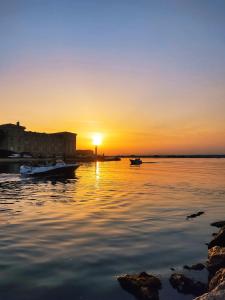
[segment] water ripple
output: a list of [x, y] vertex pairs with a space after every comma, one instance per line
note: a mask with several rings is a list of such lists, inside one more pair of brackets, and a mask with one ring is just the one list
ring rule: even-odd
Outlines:
[[[0, 174], [0, 218], [1, 222], [0, 241], [0, 299], [9, 300], [56, 300], [63, 299], [72, 300], [77, 299], [106, 300], [132, 300], [132, 296], [122, 291], [116, 281], [115, 276], [124, 273], [146, 271], [162, 275], [163, 282], [170, 275], [170, 267], [182, 268], [183, 264], [191, 264], [203, 259], [206, 255], [205, 242], [209, 240], [213, 229], [209, 227], [209, 222], [224, 218], [225, 198], [225, 160], [200, 160], [164, 159], [155, 164], [144, 164], [139, 168], [129, 168], [129, 161], [125, 159], [119, 162], [84, 164], [77, 170], [75, 179], [67, 180], [22, 180], [18, 174]], [[175, 293], [165, 282], [166, 292], [161, 292], [161, 300], [181, 299], [180, 295]], [[202, 209], [206, 213], [197, 219], [187, 221], [185, 216]], [[192, 299], [187, 296], [183, 299]]]

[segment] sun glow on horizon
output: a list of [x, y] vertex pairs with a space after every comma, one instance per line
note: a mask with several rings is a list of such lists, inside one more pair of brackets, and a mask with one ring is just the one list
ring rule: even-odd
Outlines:
[[93, 145], [98, 146], [102, 144], [103, 136], [101, 133], [95, 133], [94, 135], [93, 133], [92, 140]]

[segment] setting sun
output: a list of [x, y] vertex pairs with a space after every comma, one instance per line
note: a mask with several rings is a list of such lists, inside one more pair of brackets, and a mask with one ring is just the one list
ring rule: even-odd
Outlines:
[[103, 140], [102, 134], [98, 133], [94, 134], [92, 137], [92, 141], [93, 145], [98, 146], [102, 144], [102, 138]]

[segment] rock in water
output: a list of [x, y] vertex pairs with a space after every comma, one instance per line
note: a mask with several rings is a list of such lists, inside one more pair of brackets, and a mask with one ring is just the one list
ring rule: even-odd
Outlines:
[[161, 282], [157, 277], [150, 275], [145, 272], [139, 273], [141, 274], [126, 275], [118, 277], [118, 280], [122, 288], [126, 290], [128, 292], [132, 294], [139, 300], [158, 300], [159, 298], [158, 292], [161, 287], [162, 287]]
[[225, 226], [225, 221], [219, 221], [209, 224], [212, 226], [216, 226], [214, 227], [220, 228], [224, 226]]
[[213, 240], [209, 243], [208, 248], [209, 249], [215, 246], [225, 247], [225, 226], [223, 226], [219, 231], [218, 233]]
[[201, 263], [197, 263], [191, 266], [185, 265], [184, 264], [183, 268], [189, 270], [195, 270], [200, 271], [204, 269], [205, 267], [205, 265]]
[[186, 219], [190, 219], [195, 218], [205, 213], [202, 211], [200, 211], [194, 214], [188, 215], [186, 218]]
[[195, 296], [197, 296], [201, 295], [206, 292], [207, 288], [206, 284], [202, 283], [203, 282], [196, 281], [187, 277], [182, 274], [176, 273], [175, 273], [171, 275], [170, 279], [169, 279], [172, 286], [180, 293], [187, 294], [191, 294]]

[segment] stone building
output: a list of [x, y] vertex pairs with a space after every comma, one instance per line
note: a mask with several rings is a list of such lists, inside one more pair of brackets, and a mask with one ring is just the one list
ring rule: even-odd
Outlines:
[[35, 132], [27, 131], [25, 127], [21, 126], [19, 122], [16, 124], [6, 124], [0, 125], [0, 150], [6, 150], [18, 153], [27, 152], [31, 153], [34, 156], [54, 156], [56, 155], [71, 156], [75, 155], [76, 149], [76, 134], [68, 132], [50, 133], [51, 134]]

